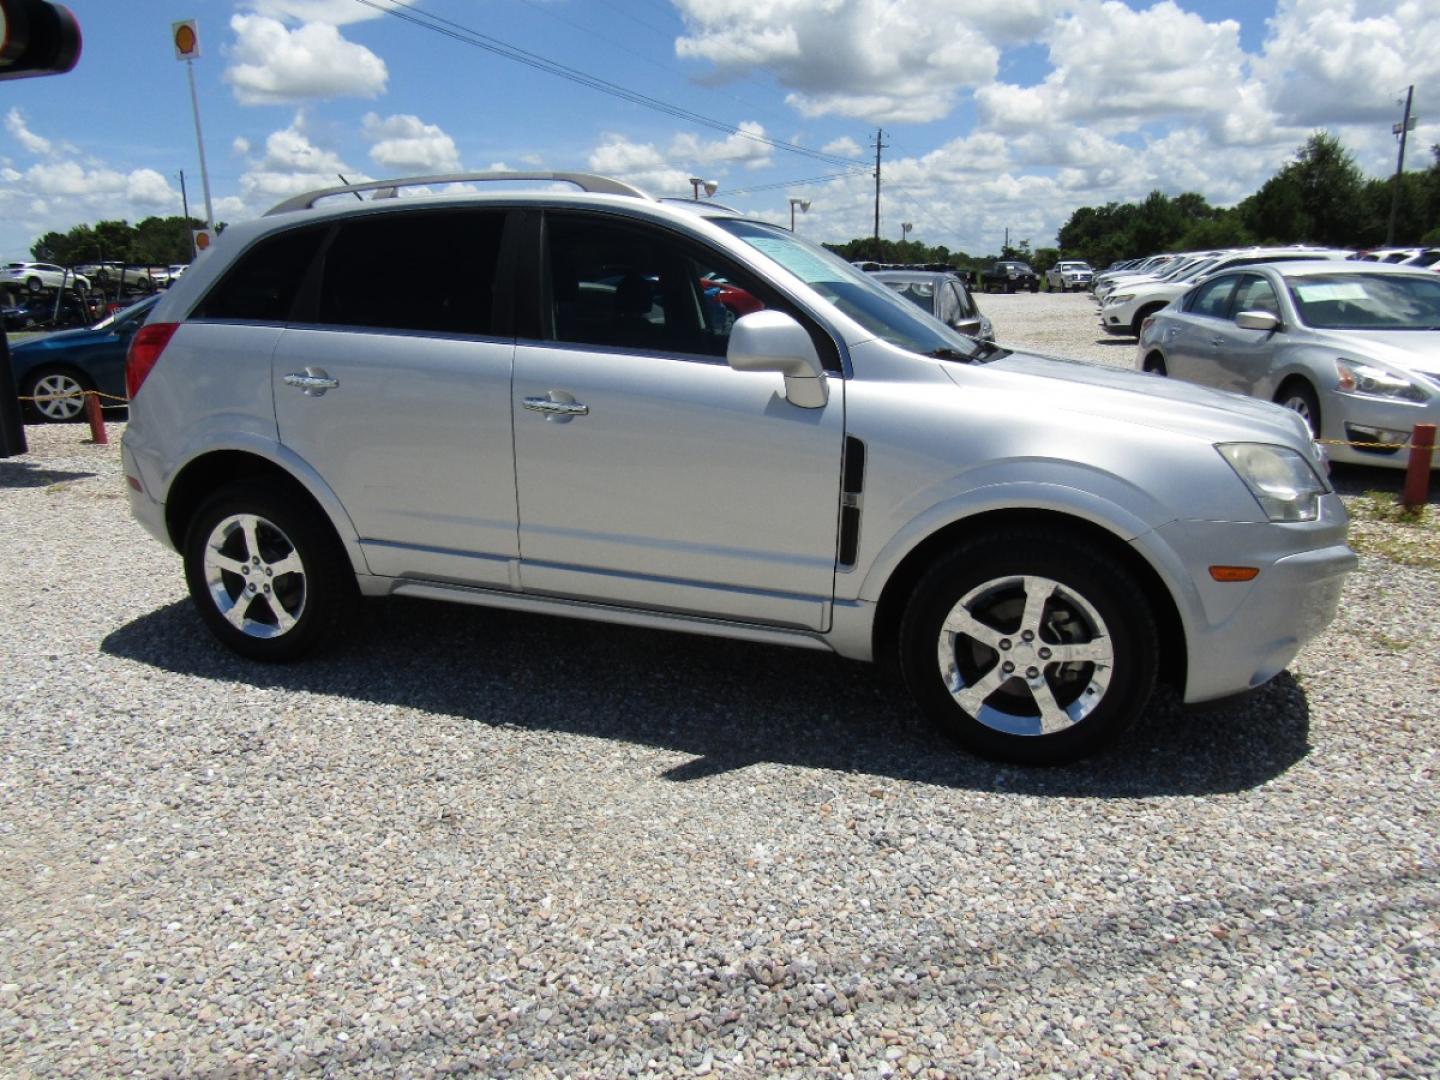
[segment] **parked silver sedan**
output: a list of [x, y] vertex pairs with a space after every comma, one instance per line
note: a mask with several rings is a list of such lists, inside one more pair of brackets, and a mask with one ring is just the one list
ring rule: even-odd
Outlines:
[[1440, 278], [1432, 272], [1382, 264], [1317, 262], [1251, 265], [1210, 277], [1144, 322], [1135, 361], [1138, 369], [1275, 401], [1299, 413], [1318, 437], [1329, 441], [1332, 461], [1404, 467], [1409, 457], [1396, 446], [1407, 441], [1416, 423], [1440, 423]]

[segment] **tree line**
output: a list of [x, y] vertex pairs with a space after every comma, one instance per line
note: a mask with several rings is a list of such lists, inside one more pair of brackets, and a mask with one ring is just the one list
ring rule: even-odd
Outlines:
[[[135, 265], [160, 266], [190, 262], [193, 256], [192, 232], [205, 227], [204, 221], [180, 216], [146, 218], [134, 226], [123, 220], [105, 220], [92, 225], [78, 225], [63, 233], [52, 231], [39, 238], [29, 249], [34, 260], [67, 266], [101, 262], [118, 262]], [[217, 225], [217, 233], [225, 227]]]
[[[936, 246], [863, 237], [825, 246], [850, 261], [948, 264], [960, 269], [978, 269], [1002, 257], [1025, 260], [1042, 274], [1061, 258], [1085, 260], [1098, 269], [1118, 260], [1171, 251], [1195, 251], [1256, 245], [1308, 244], [1356, 248], [1380, 247], [1387, 239], [1395, 178], [1367, 178], [1340, 141], [1326, 132], [1317, 132], [1258, 191], [1231, 208], [1214, 207], [1197, 192], [1168, 196], [1157, 189], [1141, 202], [1077, 208], [1058, 232], [1058, 247], [1032, 249], [1027, 239], [992, 256], [973, 256]], [[1403, 246], [1440, 246], [1440, 147], [1431, 147], [1432, 162], [1427, 170], [1402, 174], [1395, 214], [1394, 242]]]

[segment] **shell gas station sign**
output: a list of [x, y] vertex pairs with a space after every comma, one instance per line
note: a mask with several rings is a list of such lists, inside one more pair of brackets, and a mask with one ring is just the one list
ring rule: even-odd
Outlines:
[[200, 51], [197, 24], [194, 19], [174, 22], [172, 26], [172, 40], [175, 50], [176, 60], [192, 60], [200, 56]]

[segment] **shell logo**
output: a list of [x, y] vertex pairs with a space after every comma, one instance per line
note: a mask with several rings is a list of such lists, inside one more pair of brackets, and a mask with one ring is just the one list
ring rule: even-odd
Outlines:
[[172, 39], [177, 59], [186, 60], [197, 58], [200, 54], [197, 25], [195, 20], [185, 20], [172, 24]]

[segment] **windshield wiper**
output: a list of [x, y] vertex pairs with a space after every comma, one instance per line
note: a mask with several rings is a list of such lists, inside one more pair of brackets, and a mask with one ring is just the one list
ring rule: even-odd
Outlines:
[[928, 357], [945, 360], [965, 362], [983, 362], [991, 360], [999, 356], [1008, 354], [1006, 350], [992, 342], [976, 340], [975, 352], [967, 353], [948, 347], [941, 347], [924, 354]]

